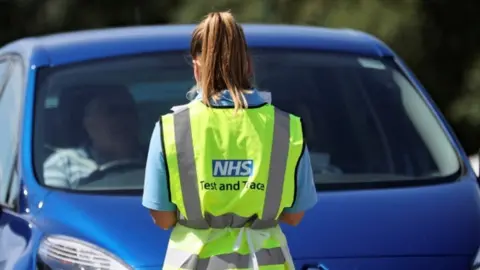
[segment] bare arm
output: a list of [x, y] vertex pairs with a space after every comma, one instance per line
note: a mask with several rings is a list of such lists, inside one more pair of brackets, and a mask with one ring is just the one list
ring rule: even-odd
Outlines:
[[173, 227], [177, 222], [177, 218], [176, 211], [158, 211], [150, 209], [150, 214], [153, 219], [154, 223], [161, 228], [165, 230], [167, 230]]
[[304, 214], [303, 210], [302, 212], [294, 213], [282, 213], [280, 217], [280, 221], [282, 221], [282, 222], [292, 226], [296, 226], [300, 223], [303, 218]]
[[163, 158], [161, 143], [161, 133], [160, 126], [157, 122], [152, 133], [145, 170], [145, 177], [142, 201], [142, 205], [148, 209], [155, 224], [161, 228], [166, 230], [175, 225], [177, 221], [176, 216], [176, 206], [170, 201], [166, 169], [166, 164]]
[[279, 219], [282, 222], [292, 226], [297, 226], [301, 222], [306, 211], [314, 207], [317, 202], [317, 194], [313, 176], [313, 172], [311, 164], [309, 152], [307, 147], [305, 147], [305, 150], [302, 157], [301, 157], [297, 172], [297, 181], [296, 183], [297, 187], [296, 197], [292, 206], [284, 209]]

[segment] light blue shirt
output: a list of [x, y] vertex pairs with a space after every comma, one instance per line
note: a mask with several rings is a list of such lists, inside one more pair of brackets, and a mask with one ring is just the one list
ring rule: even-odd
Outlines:
[[[165, 163], [162, 153], [161, 136], [160, 127], [157, 121], [151, 137], [146, 166], [145, 173], [144, 190], [142, 204], [147, 208], [159, 211], [176, 211], [176, 206], [169, 201]], [[295, 213], [305, 211], [313, 207], [317, 201], [317, 195], [314, 182], [310, 157], [307, 147], [302, 155], [297, 170], [297, 187], [296, 198], [294, 204], [291, 208], [284, 209], [284, 212]], [[249, 106], [256, 106], [265, 102], [256, 90], [249, 94], [244, 95]], [[228, 91], [224, 91], [221, 98], [212, 104], [219, 106], [232, 106], [233, 102]], [[197, 95], [196, 99], [201, 99], [201, 95]]]

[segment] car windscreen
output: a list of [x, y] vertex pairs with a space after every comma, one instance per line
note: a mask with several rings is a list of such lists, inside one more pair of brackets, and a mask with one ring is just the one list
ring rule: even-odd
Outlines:
[[[431, 108], [393, 60], [349, 54], [304, 50], [259, 49], [251, 51], [254, 64], [254, 75], [252, 79], [258, 91], [269, 93], [273, 104], [283, 110], [301, 117], [305, 128], [304, 134], [309, 152], [317, 189], [330, 186], [340, 187], [359, 186], [374, 187], [383, 183], [408, 184], [423, 181], [435, 182], [455, 174], [461, 168], [457, 154]], [[37, 177], [42, 184], [53, 187], [80, 190], [92, 190], [104, 192], [142, 189], [145, 160], [152, 131], [160, 115], [171, 112], [171, 107], [187, 103], [187, 93], [195, 84], [191, 64], [184, 52], [164, 53], [117, 57], [62, 66], [41, 68], [37, 76], [34, 143], [34, 163]]]

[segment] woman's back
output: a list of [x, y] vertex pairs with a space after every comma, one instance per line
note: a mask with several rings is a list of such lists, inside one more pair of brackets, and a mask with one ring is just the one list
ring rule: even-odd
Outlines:
[[[304, 141], [303, 127], [300, 118], [282, 111], [261, 99], [251, 84], [251, 65], [242, 28], [238, 25], [229, 13], [210, 13], [199, 25], [192, 35], [191, 53], [195, 76], [200, 93], [196, 100], [176, 111], [160, 118], [159, 127], [169, 201], [176, 211], [164, 213], [152, 210], [154, 221], [163, 222], [161, 227], [168, 228], [175, 224], [169, 243], [164, 269], [268, 269], [293, 268], [286, 240], [278, 224], [280, 220], [296, 225], [303, 215], [303, 211], [287, 211], [293, 208], [301, 186], [309, 186], [315, 193], [309, 160]], [[307, 170], [307, 177], [299, 178], [298, 170]]]

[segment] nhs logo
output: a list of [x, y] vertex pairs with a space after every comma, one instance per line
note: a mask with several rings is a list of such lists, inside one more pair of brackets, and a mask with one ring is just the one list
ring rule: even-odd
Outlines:
[[212, 171], [214, 177], [247, 177], [252, 175], [253, 171], [253, 160], [212, 160]]

